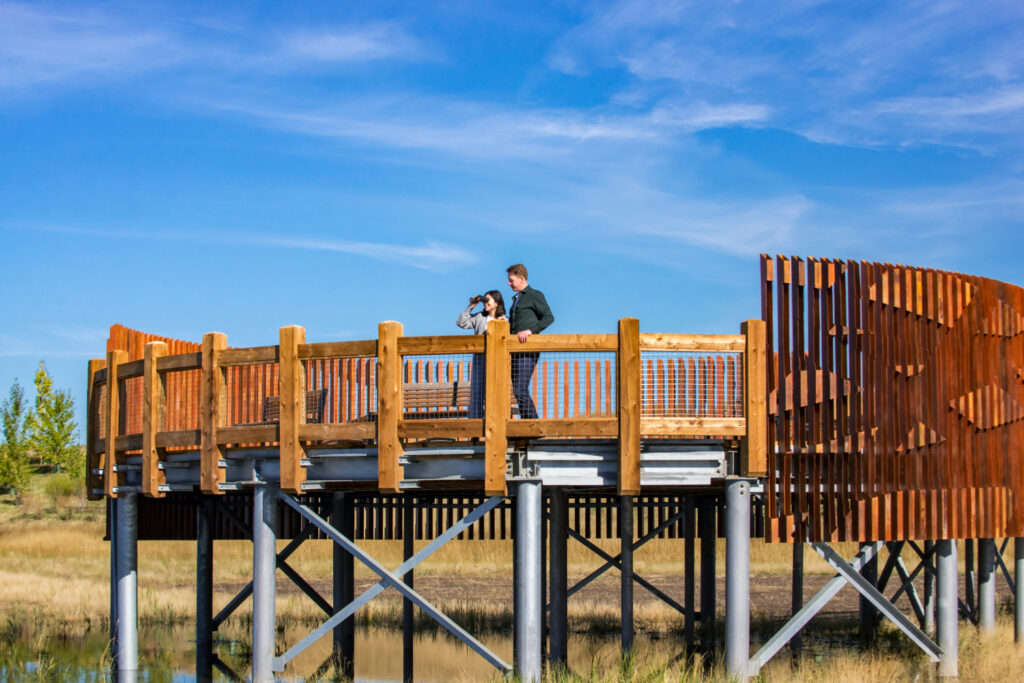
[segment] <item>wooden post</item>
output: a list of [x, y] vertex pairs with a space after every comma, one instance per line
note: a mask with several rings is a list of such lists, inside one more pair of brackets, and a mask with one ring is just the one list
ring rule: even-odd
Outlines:
[[224, 456], [223, 448], [217, 444], [217, 429], [222, 426], [226, 407], [226, 390], [224, 373], [219, 365], [219, 352], [227, 348], [226, 334], [214, 332], [204, 334], [201, 348], [202, 368], [201, 412], [201, 491], [210, 494], [220, 494], [219, 484], [225, 480], [224, 472], [219, 465], [219, 460]]
[[386, 321], [379, 324], [377, 375], [378, 408], [377, 414], [378, 480], [379, 489], [383, 492], [400, 492], [400, 484], [403, 474], [399, 460], [403, 450], [398, 434], [398, 426], [402, 410], [402, 386], [401, 357], [398, 350], [398, 341], [403, 331], [402, 323]]
[[740, 476], [764, 476], [767, 470], [767, 409], [766, 381], [767, 375], [766, 340], [766, 323], [755, 318], [741, 323], [741, 333], [745, 335], [746, 341], [744, 356], [744, 376], [746, 435], [741, 448]]
[[618, 346], [617, 369], [619, 446], [618, 495], [639, 495], [641, 487], [640, 479], [641, 467], [641, 435], [640, 428], [641, 406], [641, 362], [638, 318], [621, 318], [618, 325]]
[[103, 488], [103, 482], [95, 472], [101, 467], [100, 460], [101, 456], [96, 447], [101, 431], [99, 403], [95, 379], [96, 373], [105, 366], [105, 359], [91, 359], [88, 363], [86, 451], [86, 470], [85, 475], [87, 500], [100, 500], [103, 496], [93, 492]]
[[500, 495], [507, 496], [506, 468], [507, 438], [507, 424], [511, 411], [510, 386], [510, 357], [507, 347], [509, 332], [509, 324], [507, 320], [493, 320], [488, 325], [485, 337], [485, 384], [486, 390], [484, 424], [485, 444], [485, 494], [489, 496]]
[[116, 497], [117, 476], [115, 471], [116, 463], [116, 440], [119, 432], [120, 414], [120, 393], [117, 375], [118, 366], [128, 360], [127, 352], [120, 350], [108, 351], [107, 358], [107, 426], [105, 434], [106, 442], [106, 452], [103, 465], [104, 475], [104, 490], [108, 497]]
[[306, 479], [306, 472], [300, 461], [306, 452], [299, 440], [299, 425], [305, 423], [306, 418], [305, 401], [305, 374], [302, 363], [298, 356], [298, 346], [305, 343], [305, 331], [303, 327], [293, 325], [280, 328], [279, 345], [279, 390], [280, 410], [279, 433], [280, 466], [281, 488], [289, 493], [300, 494], [302, 484]]
[[164, 377], [157, 369], [157, 360], [168, 354], [168, 345], [158, 340], [146, 344], [144, 351], [143, 397], [143, 437], [142, 460], [142, 491], [145, 496], [160, 498], [165, 495], [159, 488], [166, 480], [165, 473], [159, 468], [160, 456], [156, 443], [156, 434], [165, 428], [166, 387]]

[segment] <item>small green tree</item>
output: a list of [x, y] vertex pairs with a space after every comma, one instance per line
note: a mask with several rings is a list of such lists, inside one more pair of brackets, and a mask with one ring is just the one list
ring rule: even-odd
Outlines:
[[69, 392], [65, 390], [54, 390], [52, 380], [49, 375], [44, 362], [41, 361], [34, 380], [36, 391], [35, 409], [28, 421], [31, 446], [36, 455], [45, 464], [52, 465], [56, 471], [65, 471], [74, 478], [84, 476], [83, 459], [75, 438], [77, 427], [74, 417], [74, 402]]
[[0, 446], [0, 489], [8, 489], [14, 491], [19, 501], [27, 485], [30, 471], [27, 453], [28, 440], [26, 431], [27, 427], [27, 408], [24, 396], [24, 390], [16, 380], [10, 388], [8, 397], [0, 407], [0, 426], [2, 426], [3, 442]]

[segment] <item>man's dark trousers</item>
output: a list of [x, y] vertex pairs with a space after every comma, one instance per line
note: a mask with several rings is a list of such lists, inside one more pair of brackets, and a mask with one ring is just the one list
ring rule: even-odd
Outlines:
[[512, 353], [511, 356], [513, 392], [518, 403], [520, 418], [525, 419], [538, 419], [538, 414], [534, 402], [530, 394], [530, 385], [540, 354], [536, 352], [529, 352], [525, 353]]

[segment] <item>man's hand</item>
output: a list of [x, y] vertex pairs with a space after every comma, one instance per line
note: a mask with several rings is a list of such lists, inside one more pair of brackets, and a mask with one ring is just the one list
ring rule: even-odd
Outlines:
[[518, 339], [520, 343], [525, 343], [531, 335], [532, 331], [528, 329], [522, 331], [518, 333]]

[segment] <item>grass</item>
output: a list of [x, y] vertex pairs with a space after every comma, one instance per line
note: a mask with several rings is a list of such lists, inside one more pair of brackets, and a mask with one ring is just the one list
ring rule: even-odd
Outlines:
[[[109, 547], [103, 540], [103, 502], [87, 502], [64, 475], [36, 476], [21, 505], [15, 505], [9, 496], [0, 496], [0, 680], [40, 680], [60, 678], [66, 664], [57, 646], [99, 637], [101, 645], [109, 628]], [[759, 676], [761, 681], [895, 681], [931, 679], [933, 668], [903, 636], [886, 627], [877, 644], [863, 651], [841, 642], [857, 630], [852, 620], [837, 624], [839, 646], [811, 647], [796, 667], [789, 656], [778, 655]], [[195, 606], [195, 543], [142, 541], [139, 548], [139, 612], [141, 625], [148, 630], [171, 629], [175, 634], [171, 654], [177, 666], [191, 668], [189, 634]], [[621, 660], [612, 637], [606, 650], [587, 654], [590, 658], [567, 671], [550, 671], [548, 681], [725, 681], [721, 663], [692, 658], [674, 661], [677, 639], [650, 640], [636, 656]], [[449, 543], [417, 570], [417, 580], [455, 578], [454, 586], [511, 585], [512, 547], [506, 540]], [[1024, 651], [1014, 646], [1011, 616], [1001, 613], [995, 635], [982, 639], [965, 621], [961, 623], [960, 658], [961, 681], [1022, 680]], [[480, 599], [461, 590], [450, 590], [432, 601], [474, 634], [507, 635], [513, 623], [507, 599]], [[218, 541], [215, 548], [215, 609], [226, 603], [251, 577], [251, 545], [244, 541]], [[614, 634], [618, 629], [618, 591], [608, 600], [583, 594], [569, 601], [571, 632]], [[281, 592], [276, 610], [283, 641], [292, 643], [322, 621], [324, 615], [302, 594]], [[684, 542], [658, 539], [639, 549], [634, 559], [637, 572], [649, 576], [679, 575]], [[331, 547], [325, 540], [305, 543], [288, 561], [301, 575], [326, 581], [331, 571]], [[635, 612], [637, 633], [656, 634], [679, 633], [681, 616], [661, 603], [638, 603]], [[401, 603], [391, 590], [358, 612], [357, 622], [362, 629], [393, 628], [401, 624]], [[750, 555], [753, 576], [788, 575], [792, 546], [753, 543]], [[217, 634], [236, 648], [238, 662], [245, 665], [251, 611], [244, 605]], [[401, 542], [367, 541], [359, 544], [387, 567], [401, 563]], [[580, 579], [595, 567], [595, 557], [578, 544], [569, 544], [570, 579]], [[753, 622], [755, 637], [765, 637], [780, 625], [778, 619], [757, 618]], [[805, 552], [807, 574], [832, 574], [808, 548]], [[437, 666], [450, 665], [454, 655], [437, 646]], [[15, 675], [11, 673], [30, 656], [38, 668]], [[428, 636], [437, 625], [420, 614], [419, 625]], [[619, 551], [616, 540], [595, 541], [613, 555]], [[855, 544], [838, 544], [838, 551], [849, 558], [855, 551]], [[357, 580], [371, 580], [371, 572], [357, 564]], [[724, 572], [724, 545], [720, 540], [718, 570]], [[317, 669], [312, 660], [298, 667], [308, 674]], [[464, 680], [480, 680], [478, 671]], [[104, 648], [97, 645], [101, 666]]]

